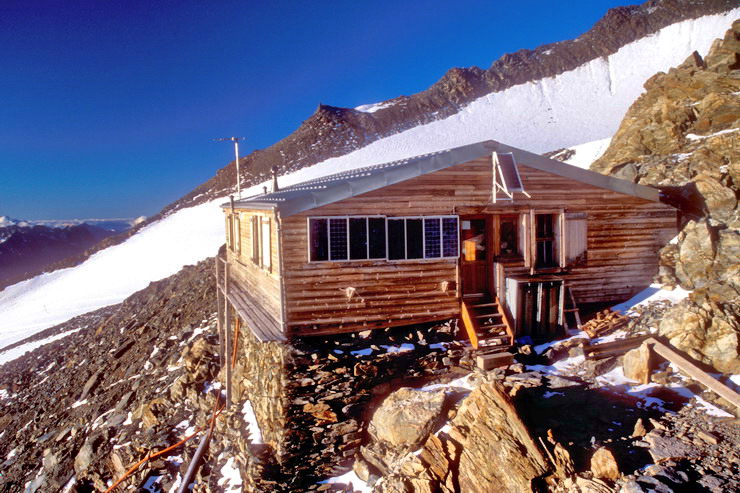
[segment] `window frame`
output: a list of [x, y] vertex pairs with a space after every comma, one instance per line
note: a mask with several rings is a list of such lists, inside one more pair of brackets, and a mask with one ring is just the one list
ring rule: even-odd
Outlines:
[[[386, 215], [361, 215], [307, 216], [306, 221], [307, 245], [307, 255], [308, 263], [343, 262], [363, 262], [374, 261], [397, 262], [442, 261], [457, 260], [460, 255], [460, 222], [459, 215], [452, 214], [444, 215], [387, 216]], [[311, 235], [310, 220], [323, 219], [327, 220], [327, 239], [328, 245], [327, 260], [311, 260]], [[331, 233], [328, 222], [332, 219], [345, 219], [347, 227], [347, 259], [331, 259]], [[367, 258], [361, 259], [351, 259], [350, 225], [349, 219], [365, 219], [366, 242]], [[388, 224], [389, 220], [404, 220], [404, 259], [389, 259], [389, 244]], [[370, 258], [370, 235], [369, 218], [379, 218], [384, 220], [385, 234], [385, 257]], [[408, 251], [408, 238], [407, 219], [419, 219], [422, 223], [422, 250], [423, 257], [407, 259]], [[440, 257], [426, 257], [426, 219], [439, 219]], [[456, 219], [457, 223], [456, 231], [457, 251], [455, 256], [444, 256], [444, 221], [446, 219]]]

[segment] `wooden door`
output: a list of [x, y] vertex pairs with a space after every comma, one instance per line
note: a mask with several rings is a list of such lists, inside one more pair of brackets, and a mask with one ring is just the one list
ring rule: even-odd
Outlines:
[[489, 295], [490, 278], [491, 268], [490, 270], [489, 234], [490, 228], [488, 219], [483, 217], [466, 217], [461, 217], [461, 268], [462, 286], [463, 296]]

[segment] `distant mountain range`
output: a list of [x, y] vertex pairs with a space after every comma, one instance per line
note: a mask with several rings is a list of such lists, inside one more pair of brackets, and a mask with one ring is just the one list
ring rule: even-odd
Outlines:
[[39, 225], [54, 228], [61, 228], [85, 224], [93, 226], [117, 233], [123, 232], [140, 223], [146, 220], [146, 217], [113, 219], [61, 219], [39, 220], [21, 220], [12, 218], [8, 216], [0, 216], [0, 228], [11, 226], [28, 227]]
[[83, 254], [103, 239], [128, 231], [134, 226], [144, 221], [144, 217], [133, 219], [38, 220], [31, 221], [15, 219], [5, 216], [0, 216], [0, 289], [43, 272], [63, 267], [61, 263], [66, 259]]

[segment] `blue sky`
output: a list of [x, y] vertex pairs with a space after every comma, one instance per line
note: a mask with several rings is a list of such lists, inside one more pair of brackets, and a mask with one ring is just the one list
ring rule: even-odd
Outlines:
[[630, 3], [598, 0], [562, 2], [530, 1], [375, 1], [371, 2], [243, 1], [145, 1], [3, 0], [0, 9], [0, 214], [25, 219], [128, 217], [153, 214], [209, 178], [234, 157], [230, 144], [213, 142], [213, 138], [236, 135], [248, 137], [241, 154], [268, 146], [290, 133], [313, 113], [318, 103], [352, 107], [425, 90], [453, 66], [488, 66], [502, 54], [574, 37], [589, 29], [611, 7]]

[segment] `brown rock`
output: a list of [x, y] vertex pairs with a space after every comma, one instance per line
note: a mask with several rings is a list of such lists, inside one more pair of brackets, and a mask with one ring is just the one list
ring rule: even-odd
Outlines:
[[596, 478], [614, 480], [618, 479], [621, 475], [616, 459], [611, 451], [605, 447], [601, 447], [595, 451], [591, 458], [590, 467], [591, 471]]
[[636, 380], [643, 384], [649, 383], [650, 374], [652, 369], [651, 352], [647, 344], [643, 343], [640, 347], [629, 351], [624, 355], [623, 362], [623, 368], [625, 377], [632, 380]]
[[368, 428], [370, 433], [376, 440], [397, 449], [399, 448], [410, 451], [415, 449], [423, 443], [429, 435], [440, 417], [445, 398], [445, 391], [431, 392], [421, 391], [409, 388], [401, 388], [386, 398], [373, 416]]
[[633, 432], [631, 436], [632, 437], [636, 438], [645, 436], [647, 434], [647, 430], [646, 429], [643, 421], [642, 418], [638, 418], [638, 419], [635, 424]]
[[303, 406], [303, 411], [307, 413], [311, 414], [318, 420], [324, 422], [337, 422], [337, 416], [335, 412], [331, 411], [330, 406], [325, 403], [320, 403], [316, 404], [308, 403]]

